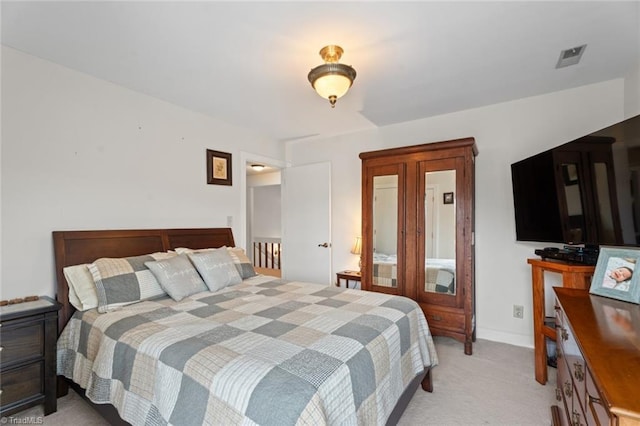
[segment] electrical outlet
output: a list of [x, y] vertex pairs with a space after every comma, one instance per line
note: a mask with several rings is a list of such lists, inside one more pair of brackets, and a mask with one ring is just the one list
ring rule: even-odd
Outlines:
[[524, 307], [521, 305], [513, 305], [513, 316], [514, 318], [523, 319], [523, 315]]

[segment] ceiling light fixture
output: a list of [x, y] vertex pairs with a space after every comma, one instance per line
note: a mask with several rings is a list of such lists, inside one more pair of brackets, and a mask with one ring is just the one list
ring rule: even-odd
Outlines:
[[319, 53], [326, 63], [313, 68], [308, 75], [308, 80], [319, 95], [328, 100], [334, 109], [337, 99], [345, 95], [352, 84], [356, 76], [356, 71], [350, 66], [338, 63], [339, 60], [344, 51], [340, 46], [334, 45], [330, 45], [322, 48]]
[[258, 171], [262, 171], [265, 167], [264, 165], [260, 164], [252, 164], [251, 167], [253, 170]]

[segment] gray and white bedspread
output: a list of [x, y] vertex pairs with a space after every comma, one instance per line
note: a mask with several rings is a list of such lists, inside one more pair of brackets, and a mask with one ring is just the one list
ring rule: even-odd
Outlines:
[[114, 404], [123, 419], [133, 424], [165, 425], [240, 424], [286, 425], [293, 424], [384, 424], [407, 384], [427, 367], [437, 365], [437, 357], [425, 317], [417, 304], [410, 299], [377, 293], [298, 282], [286, 282], [261, 275], [215, 293], [202, 292], [176, 303], [168, 298], [143, 302], [103, 315], [94, 310], [75, 313], [58, 340], [58, 374], [66, 376], [87, 390], [87, 395], [93, 402]]

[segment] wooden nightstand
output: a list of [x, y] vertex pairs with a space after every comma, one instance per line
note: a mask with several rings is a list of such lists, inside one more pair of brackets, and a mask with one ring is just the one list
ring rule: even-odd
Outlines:
[[0, 373], [2, 377], [0, 396], [0, 417], [7, 416], [39, 404], [44, 404], [44, 414], [49, 415], [57, 410], [56, 390], [56, 350], [58, 310], [60, 306], [57, 302], [47, 297], [42, 297], [38, 300], [0, 307]]
[[[345, 287], [349, 289], [349, 281], [361, 282], [361, 272], [355, 271], [345, 270], [347, 271], [343, 271], [336, 273], [337, 277], [336, 286], [341, 288], [341, 280], [345, 280]], [[353, 288], [355, 288], [355, 284], [354, 286]]]

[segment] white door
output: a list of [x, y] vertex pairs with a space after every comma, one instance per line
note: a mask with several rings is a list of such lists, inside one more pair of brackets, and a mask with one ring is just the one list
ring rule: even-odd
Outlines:
[[331, 166], [329, 162], [287, 168], [283, 170], [282, 179], [282, 204], [283, 208], [282, 239], [282, 278], [288, 280], [302, 281], [326, 284], [332, 284], [331, 257], [331, 249], [330, 208]]

